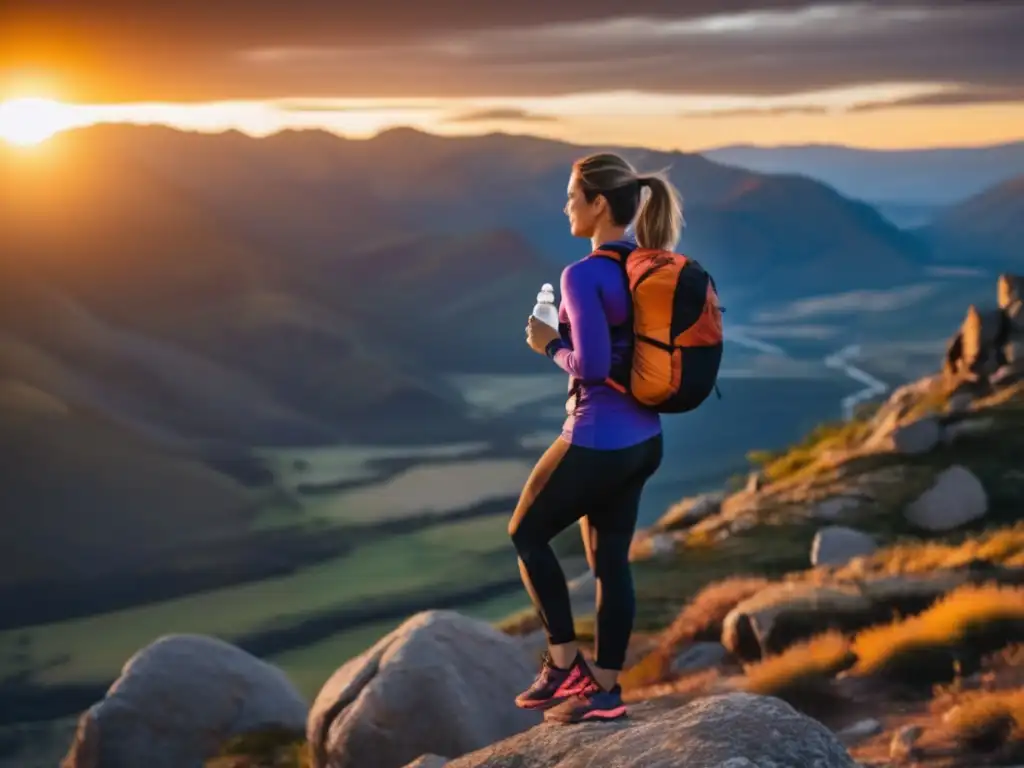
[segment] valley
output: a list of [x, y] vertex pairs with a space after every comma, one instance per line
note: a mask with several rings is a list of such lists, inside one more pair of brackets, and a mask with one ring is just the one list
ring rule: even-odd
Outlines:
[[[560, 209], [569, 162], [588, 148], [524, 137], [446, 139], [403, 129], [358, 142], [315, 131], [285, 132], [259, 141], [236, 134], [192, 135], [155, 127], [99, 126], [55, 137], [51, 163], [64, 165], [70, 182], [55, 188], [30, 160], [0, 151], [0, 223], [0, 429], [8, 447], [0, 457], [0, 502], [9, 534], [0, 541], [0, 699], [10, 722], [73, 714], [99, 697], [131, 652], [164, 633], [191, 632], [218, 635], [279, 664], [309, 693], [333, 668], [421, 608], [451, 606], [483, 618], [497, 618], [527, 605], [505, 528], [522, 483], [564, 418], [565, 377], [523, 345], [522, 326], [538, 287], [586, 250], [568, 236]], [[627, 150], [644, 167], [670, 166], [686, 197], [687, 231], [681, 244], [715, 275], [728, 313], [721, 393], [692, 414], [665, 420], [667, 458], [642, 499], [641, 523], [651, 523], [680, 498], [736, 481], [749, 471], [748, 451], [777, 449], [843, 414], [842, 401], [863, 387], [825, 359], [847, 346], [860, 349], [852, 365], [891, 388], [934, 368], [970, 301], [991, 306], [994, 274], [1006, 260], [980, 261], [960, 245], [938, 258], [944, 230], [902, 230], [873, 209], [809, 178], [746, 171], [694, 155]], [[567, 570], [584, 569], [571, 531], [558, 544]], [[1020, 223], [997, 215], [996, 243]]]

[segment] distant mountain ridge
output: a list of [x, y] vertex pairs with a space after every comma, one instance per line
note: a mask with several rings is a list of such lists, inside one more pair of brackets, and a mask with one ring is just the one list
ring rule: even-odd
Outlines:
[[813, 145], [770, 146], [734, 145], [706, 150], [700, 154], [717, 162], [765, 173], [796, 173], [814, 178], [832, 186], [845, 195], [878, 205], [916, 207], [918, 215], [958, 203], [1024, 171], [1024, 140], [988, 146], [903, 150], [875, 150], [832, 145]]
[[[251, 444], [335, 439], [366, 434], [366, 415], [374, 412], [412, 429], [459, 425], [460, 397], [436, 374], [444, 372], [514, 372], [529, 370], [533, 355], [521, 342], [522, 321], [541, 282], [556, 282], [561, 266], [585, 254], [588, 245], [570, 236], [560, 207], [572, 160], [596, 148], [500, 134], [454, 140], [404, 128], [387, 131], [370, 140], [348, 140], [320, 131], [285, 131], [260, 140], [237, 133], [193, 134], [160, 127], [96, 126], [56, 136], [47, 151], [60, 185], [16, 152], [2, 153], [5, 196], [15, 203], [0, 210], [0, 276], [7, 276], [7, 294], [55, 297], [51, 315], [34, 313], [32, 300], [9, 301], [1, 326], [70, 369], [104, 380], [120, 396], [106, 399], [111, 415], [130, 416], [151, 431]], [[809, 179], [790, 175], [766, 176], [717, 164], [699, 155], [620, 150], [642, 169], [667, 167], [684, 195], [688, 225], [679, 249], [697, 257], [714, 275], [738, 320], [760, 307], [836, 290], [881, 289], [921, 279], [927, 259], [925, 245], [869, 208]]]
[[1024, 173], [984, 191], [945, 211], [919, 233], [923, 240], [929, 243], [937, 260], [970, 264], [1002, 270], [1020, 270], [1024, 265]]

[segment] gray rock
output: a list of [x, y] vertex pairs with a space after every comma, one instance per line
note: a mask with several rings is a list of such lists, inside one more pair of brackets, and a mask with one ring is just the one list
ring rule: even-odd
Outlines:
[[989, 416], [984, 418], [963, 419], [946, 425], [943, 431], [943, 442], [948, 445], [963, 437], [984, 434], [991, 431], [995, 425], [995, 420]]
[[942, 437], [942, 428], [937, 418], [933, 416], [928, 416], [896, 428], [892, 434], [893, 448], [899, 453], [905, 455], [914, 455], [926, 453], [934, 449], [939, 443]]
[[710, 493], [686, 499], [672, 506], [657, 522], [652, 529], [656, 531], [672, 531], [686, 529], [699, 522], [719, 512], [725, 495], [721, 493]]
[[952, 530], [985, 515], [988, 509], [988, 498], [981, 481], [968, 469], [960, 465], [953, 465], [938, 475], [931, 487], [907, 507], [904, 513], [910, 523], [924, 530], [936, 532]]
[[865, 499], [860, 497], [847, 495], [828, 498], [815, 505], [812, 515], [815, 519], [826, 522], [835, 522], [844, 518], [864, 504]]
[[877, 544], [873, 538], [867, 534], [851, 528], [840, 526], [831, 526], [821, 529], [817, 532], [812, 543], [811, 556], [811, 565], [843, 565], [855, 557], [868, 555], [877, 550]]
[[445, 768], [449, 763], [449, 759], [436, 755], [431, 754], [429, 755], [424, 755], [407, 765], [403, 768]]
[[321, 689], [311, 709], [306, 730], [315, 768], [398, 768], [425, 754], [456, 757], [527, 729], [540, 721], [540, 714], [516, 708], [513, 698], [530, 684], [537, 671], [537, 664], [519, 641], [486, 623], [449, 611], [430, 611], [416, 614], [361, 655], [340, 667]]
[[160, 638], [131, 657], [104, 699], [81, 716], [74, 743], [65, 759], [64, 768], [200, 768], [230, 737], [272, 727], [294, 730], [298, 737], [304, 732], [308, 706], [282, 671], [217, 638], [193, 635], [171, 635]]
[[675, 768], [795, 768], [855, 768], [856, 764], [838, 739], [827, 728], [778, 699], [744, 693], [729, 693], [705, 697], [682, 707], [667, 707], [652, 701], [632, 707], [630, 718], [610, 723], [573, 726], [543, 725], [448, 763], [446, 768], [575, 768]]
[[691, 673], [719, 665], [727, 658], [728, 652], [721, 643], [713, 642], [699, 642], [691, 645], [681, 652], [673, 661], [671, 665], [671, 673], [676, 674]]
[[837, 616], [842, 616], [851, 622], [870, 613], [873, 603], [853, 585], [823, 585], [792, 583], [777, 583], [763, 589], [730, 610], [723, 621], [721, 643], [737, 658], [744, 661], [753, 661], [770, 654], [778, 653], [798, 641], [824, 631], [833, 625]]
[[846, 744], [851, 744], [859, 741], [865, 738], [881, 733], [883, 729], [882, 723], [875, 719], [869, 718], [857, 722], [843, 729], [837, 734], [838, 738]]

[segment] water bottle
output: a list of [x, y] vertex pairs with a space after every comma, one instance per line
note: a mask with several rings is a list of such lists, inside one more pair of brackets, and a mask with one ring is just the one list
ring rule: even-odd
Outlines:
[[537, 295], [537, 302], [534, 307], [532, 312], [533, 316], [545, 323], [557, 331], [559, 322], [558, 317], [558, 310], [555, 304], [554, 290], [551, 284], [545, 283]]

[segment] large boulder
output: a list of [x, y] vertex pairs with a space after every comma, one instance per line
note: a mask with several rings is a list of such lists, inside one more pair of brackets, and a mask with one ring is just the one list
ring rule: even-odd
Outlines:
[[612, 768], [669, 768], [676, 766], [697, 768], [855, 768], [856, 764], [836, 736], [825, 726], [778, 699], [744, 693], [729, 693], [703, 698], [684, 706], [666, 706], [653, 702], [633, 706], [630, 718], [610, 723], [569, 726], [547, 724], [446, 763], [435, 759], [422, 764], [433, 768], [581, 768], [604, 766]]
[[541, 714], [516, 708], [514, 697], [529, 685], [538, 670], [536, 662], [518, 640], [483, 622], [449, 611], [430, 611], [416, 614], [361, 655], [340, 667], [322, 688], [312, 706], [306, 730], [315, 768], [398, 768], [426, 753], [453, 758], [518, 733], [540, 722]]
[[301, 736], [305, 727], [308, 706], [282, 671], [228, 643], [212, 637], [192, 635], [171, 635], [160, 638], [131, 657], [103, 700], [81, 715], [74, 743], [64, 761], [62, 768], [200, 768], [230, 737], [271, 728], [290, 730]]
[[955, 529], [985, 515], [988, 510], [988, 498], [984, 487], [979, 479], [968, 469], [960, 465], [953, 465], [939, 474], [931, 487], [907, 507], [904, 514], [908, 522], [921, 529], [932, 532], [943, 532]]

